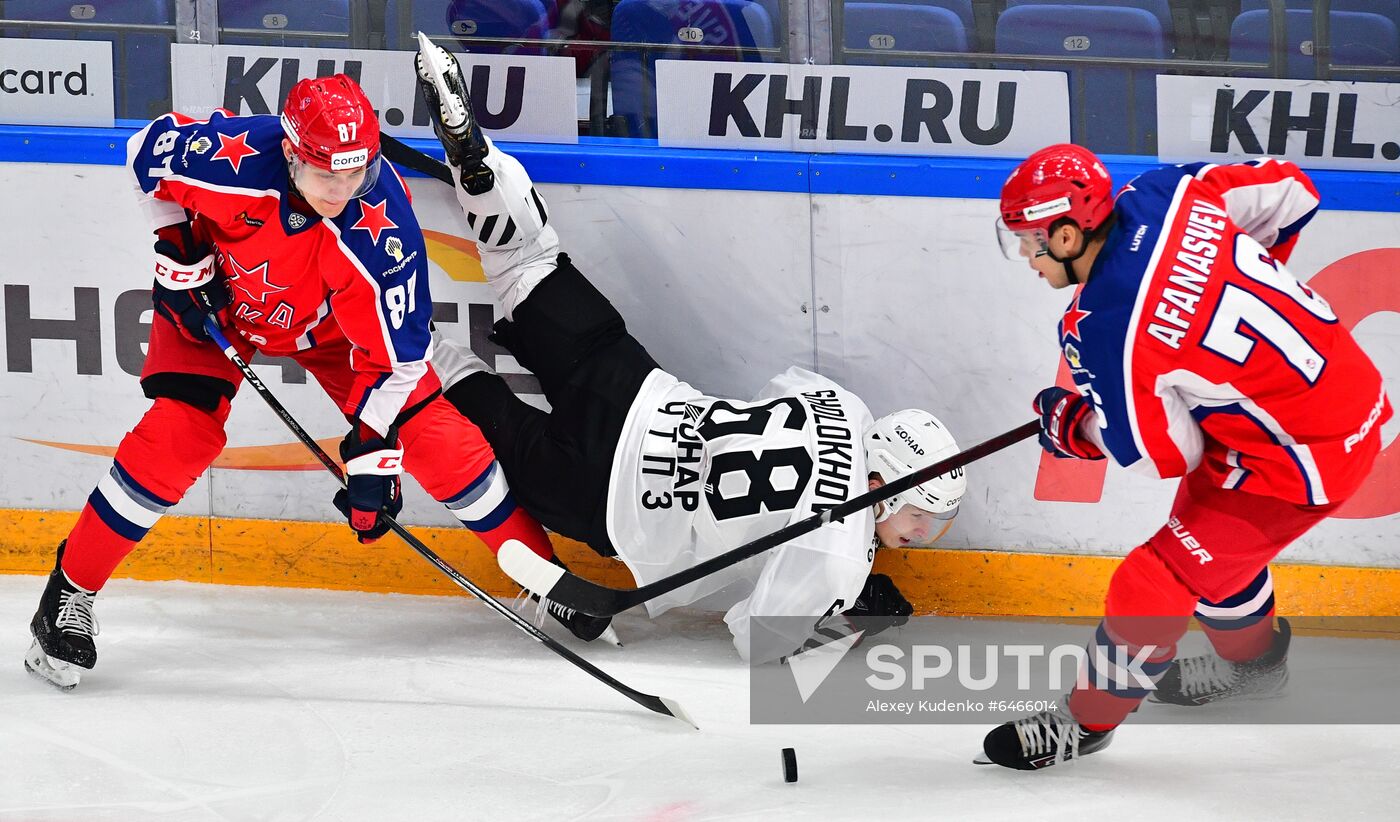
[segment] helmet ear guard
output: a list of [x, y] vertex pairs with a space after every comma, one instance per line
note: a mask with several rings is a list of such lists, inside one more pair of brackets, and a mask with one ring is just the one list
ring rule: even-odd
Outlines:
[[[920, 409], [907, 409], [879, 418], [864, 436], [868, 471], [879, 476], [883, 482], [889, 482], [956, 454], [960, 450], [951, 434], [936, 417]], [[963, 468], [958, 468], [909, 489], [887, 500], [876, 515], [876, 522], [882, 522], [908, 503], [940, 519], [950, 519], [955, 515], [966, 488], [966, 477]]]

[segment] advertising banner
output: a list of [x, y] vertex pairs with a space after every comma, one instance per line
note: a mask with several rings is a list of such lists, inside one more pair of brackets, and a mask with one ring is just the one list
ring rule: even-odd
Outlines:
[[1266, 155], [1295, 161], [1304, 167], [1380, 171], [1400, 171], [1400, 84], [1329, 81], [1179, 76], [1162, 74], [1157, 77], [1159, 157], [1165, 162], [1232, 161]]
[[1050, 72], [861, 66], [772, 65], [662, 60], [657, 63], [657, 114], [659, 143], [663, 146], [900, 154], [1022, 157], [1049, 143], [1070, 139], [1068, 92], [1064, 73]]
[[[399, 136], [434, 138], [426, 105], [417, 91], [413, 52], [216, 45], [172, 45], [174, 109], [195, 117], [205, 117], [217, 107], [241, 114], [278, 113], [292, 86], [301, 78], [344, 73], [357, 80], [377, 108], [385, 132]], [[577, 143], [575, 64], [571, 58], [464, 54], [459, 55], [480, 126], [492, 135], [519, 141]]]
[[114, 99], [111, 43], [105, 42], [0, 38], [0, 123], [16, 124], [109, 127], [114, 125]]

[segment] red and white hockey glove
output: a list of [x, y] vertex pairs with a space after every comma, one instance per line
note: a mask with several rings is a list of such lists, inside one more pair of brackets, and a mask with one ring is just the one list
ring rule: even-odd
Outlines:
[[196, 342], [204, 342], [210, 339], [203, 326], [205, 317], [217, 314], [229, 305], [230, 297], [227, 281], [217, 269], [214, 256], [209, 246], [195, 239], [189, 221], [158, 229], [154, 248], [156, 255], [153, 301], [156, 312], [175, 325], [186, 338]]
[[395, 518], [402, 509], [401, 480], [403, 451], [397, 440], [397, 433], [392, 427], [386, 436], [382, 437], [358, 421], [340, 444], [340, 453], [345, 466], [347, 488], [337, 491], [333, 503], [348, 520], [351, 528], [356, 531], [359, 541], [364, 544], [372, 543], [387, 533], [389, 525], [381, 510]]
[[1043, 390], [1036, 395], [1033, 405], [1035, 412], [1040, 415], [1041, 429], [1039, 441], [1043, 448], [1057, 458], [1071, 458], [1097, 460], [1105, 457], [1101, 449], [1081, 432], [1081, 424], [1094, 412], [1092, 406], [1084, 396], [1060, 387], [1052, 387]]

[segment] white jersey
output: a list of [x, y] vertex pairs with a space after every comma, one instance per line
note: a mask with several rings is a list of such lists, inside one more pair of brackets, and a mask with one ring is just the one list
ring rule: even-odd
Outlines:
[[[663, 578], [845, 501], [869, 490], [862, 434], [874, 423], [869, 410], [859, 398], [822, 376], [795, 367], [774, 378], [751, 403], [711, 398], [658, 368], [648, 376], [631, 407], [614, 456], [608, 499], [608, 532], [616, 551], [641, 585]], [[647, 603], [652, 617], [684, 603], [728, 610], [725, 618], [742, 657], [771, 660], [798, 649], [821, 619], [852, 607], [870, 571], [875, 549], [873, 511], [868, 508]]]

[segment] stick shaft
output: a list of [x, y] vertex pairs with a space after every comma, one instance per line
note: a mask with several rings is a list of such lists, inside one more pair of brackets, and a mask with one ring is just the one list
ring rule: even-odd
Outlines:
[[[675, 717], [694, 725], [675, 703], [627, 686], [559, 643], [513, 610], [492, 597], [440, 557], [389, 515], [381, 511], [391, 530], [410, 547], [459, 586], [508, 620], [512, 625], [595, 678], [649, 710]], [[291, 431], [317, 458], [344, 487], [345, 476], [341, 468], [315, 441], [271, 392], [229, 341], [212, 316], [206, 318], [205, 329], [227, 357]]]

